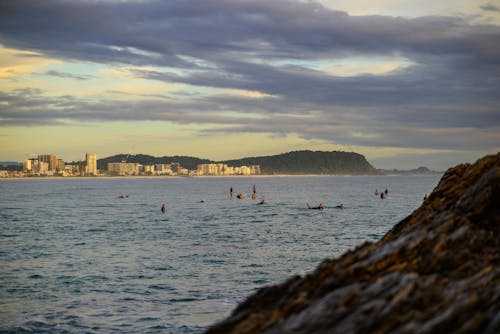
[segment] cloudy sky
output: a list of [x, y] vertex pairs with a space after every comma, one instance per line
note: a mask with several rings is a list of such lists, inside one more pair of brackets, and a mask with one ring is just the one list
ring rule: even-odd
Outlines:
[[221, 0], [199, 1], [124, 1], [0, 0], [0, 161], [24, 159], [25, 154], [55, 154], [67, 161], [83, 159], [86, 151], [95, 152], [100, 157], [121, 153], [142, 153], [160, 156], [181, 154], [217, 160], [281, 153], [298, 149], [355, 151], [364, 154], [376, 168], [412, 168], [423, 165], [440, 170], [500, 150], [500, 1], [476, 0], [349, 0], [297, 1], [293, 0], [253, 1]]

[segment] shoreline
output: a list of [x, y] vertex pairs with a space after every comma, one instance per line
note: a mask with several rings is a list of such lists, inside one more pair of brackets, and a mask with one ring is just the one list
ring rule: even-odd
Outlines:
[[84, 180], [93, 179], [168, 179], [166, 178], [179, 179], [183, 178], [192, 179], [201, 178], [205, 179], [212, 178], [281, 178], [290, 177], [288, 178], [310, 177], [343, 177], [366, 176], [386, 176], [395, 177], [432, 176], [441, 175], [438, 173], [431, 173], [427, 174], [407, 174], [403, 175], [399, 174], [275, 174], [253, 175], [227, 175], [213, 176], [209, 175], [199, 176], [189, 176], [177, 175], [173, 176], [167, 175], [159, 175], [155, 176], [151, 175], [119, 176], [33, 176], [11, 177], [0, 177], [0, 182], [3, 180], [77, 180], [86, 179]]

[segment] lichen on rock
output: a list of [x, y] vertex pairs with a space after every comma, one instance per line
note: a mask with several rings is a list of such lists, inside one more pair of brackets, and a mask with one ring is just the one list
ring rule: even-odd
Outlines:
[[500, 153], [479, 159], [475, 164], [463, 164], [448, 170], [432, 193], [416, 211], [395, 226], [378, 242], [366, 243], [336, 259], [325, 259], [315, 271], [303, 277], [295, 276], [281, 284], [261, 289], [238, 306], [229, 317], [208, 329], [207, 333], [448, 333], [500, 333]]

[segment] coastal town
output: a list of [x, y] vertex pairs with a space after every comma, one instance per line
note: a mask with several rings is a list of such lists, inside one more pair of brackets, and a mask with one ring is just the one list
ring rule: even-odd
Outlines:
[[132, 162], [127, 162], [125, 158], [119, 162], [111, 162], [103, 169], [98, 169], [97, 164], [97, 157], [95, 153], [85, 153], [85, 160], [69, 163], [52, 154], [45, 154], [28, 157], [21, 163], [12, 163], [0, 165], [0, 177], [9, 178], [16, 177], [81, 177], [114, 176], [248, 176], [261, 174], [261, 170], [259, 165], [242, 166], [232, 166], [222, 163], [212, 163], [198, 164], [196, 169], [190, 170], [184, 167], [179, 162], [174, 162], [163, 164], [143, 164]]

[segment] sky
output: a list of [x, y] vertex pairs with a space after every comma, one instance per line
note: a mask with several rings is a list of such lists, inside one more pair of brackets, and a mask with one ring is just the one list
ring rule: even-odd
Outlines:
[[95, 152], [99, 158], [121, 153], [161, 156], [186, 155], [217, 160], [276, 154], [297, 150], [354, 151], [362, 154], [377, 168], [411, 169], [420, 166], [441, 170], [500, 151], [500, 1], [476, 0], [406, 0], [240, 1], [236, 0], [184, 1], [126, 1], [0, 0], [0, 161], [21, 161], [30, 155], [55, 154], [66, 161], [83, 160], [86, 152]]

